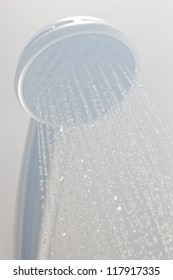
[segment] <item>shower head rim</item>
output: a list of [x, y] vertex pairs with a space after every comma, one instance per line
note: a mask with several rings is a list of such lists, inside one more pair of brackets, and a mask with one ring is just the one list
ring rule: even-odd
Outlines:
[[22, 106], [25, 110], [33, 119], [38, 120], [35, 114], [30, 109], [25, 100], [23, 92], [23, 83], [27, 72], [29, 68], [38, 56], [51, 46], [58, 42], [63, 40], [67, 38], [73, 37], [77, 35], [90, 34], [98, 34], [112, 37], [119, 40], [127, 46], [130, 50], [134, 58], [135, 62], [135, 71], [134, 75], [136, 76], [139, 71], [139, 60], [137, 52], [134, 46], [131, 42], [126, 35], [125, 35], [118, 29], [113, 25], [103, 20], [91, 17], [85, 16], [78, 16], [72, 17], [65, 18], [54, 23], [43, 29], [35, 35], [27, 45], [24, 50], [19, 60], [16, 72], [15, 81], [15, 90], [19, 101]]

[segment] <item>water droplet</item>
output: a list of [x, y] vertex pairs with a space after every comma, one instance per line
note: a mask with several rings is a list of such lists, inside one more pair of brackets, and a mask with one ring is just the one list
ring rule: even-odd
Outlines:
[[62, 175], [59, 180], [61, 183], [64, 179], [64, 177]]
[[43, 186], [44, 180], [40, 180], [40, 186]]

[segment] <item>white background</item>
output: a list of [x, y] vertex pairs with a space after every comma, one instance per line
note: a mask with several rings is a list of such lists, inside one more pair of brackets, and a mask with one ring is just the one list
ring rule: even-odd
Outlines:
[[[162, 260], [156, 261], [140, 261], [126, 260], [120, 261], [108, 260], [93, 260], [95, 261], [87, 260], [62, 260], [58, 261], [4, 261], [0, 262], [0, 275], [1, 279], [7, 280], [12, 279], [25, 279], [29, 280], [38, 279], [71, 279], [75, 280], [82, 279], [88, 280], [92, 279], [107, 280], [112, 280], [116, 279], [121, 280], [149, 280], [153, 279], [162, 280], [172, 280], [173, 272], [172, 265], [173, 261], [166, 261]], [[32, 276], [27, 275], [25, 276], [13, 276], [13, 269], [18, 269], [19, 265], [22, 270], [26, 269], [26, 274], [31, 268], [44, 269], [53, 269], [54, 267], [60, 271], [66, 269], [65, 272], [66, 274], [69, 265], [73, 270], [75, 274], [80, 269], [79, 273], [81, 274], [81, 270], [91, 275], [68, 275], [70, 276], [62, 275], [58, 275], [54, 276], [52, 275], [40, 276], [42, 275]], [[134, 275], [133, 276], [133, 272], [137, 274], [139, 270], [137, 267], [154, 267], [154, 272], [156, 267], [160, 271], [160, 275], [152, 275], [146, 274], [145, 269], [146, 268], [142, 269], [140, 275]], [[108, 267], [111, 267], [111, 273], [113, 274], [115, 271], [113, 268], [116, 267], [116, 271], [119, 274], [121, 270], [117, 267], [123, 267], [136, 268], [133, 270], [133, 268], [127, 276], [124, 272], [120, 275], [106, 275], [109, 273]], [[97, 275], [93, 274], [92, 276], [92, 271], [88, 272], [89, 269], [97, 269]]]

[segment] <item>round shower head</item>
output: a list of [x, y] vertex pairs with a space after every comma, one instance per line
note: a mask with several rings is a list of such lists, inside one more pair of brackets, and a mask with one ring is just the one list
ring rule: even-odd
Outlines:
[[[136, 72], [136, 54], [131, 44], [127, 38], [111, 24], [99, 19], [88, 17], [73, 17], [61, 20], [39, 32], [26, 47], [22, 54], [17, 68], [15, 85], [18, 97], [22, 105], [29, 115], [35, 119], [45, 122], [56, 117], [62, 122], [66, 122], [70, 118], [76, 121], [86, 121], [97, 118], [110, 110], [112, 100], [116, 98], [117, 102], [121, 101], [123, 97], [119, 86], [116, 86], [117, 80], [125, 90], [129, 90], [130, 84], [125, 77], [122, 69], [127, 69], [131, 74], [132, 78]], [[97, 103], [99, 99], [99, 106]]]

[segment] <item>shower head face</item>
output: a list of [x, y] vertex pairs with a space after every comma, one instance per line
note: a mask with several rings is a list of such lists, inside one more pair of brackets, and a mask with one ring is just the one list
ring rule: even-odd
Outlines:
[[125, 77], [122, 69], [127, 69], [134, 77], [136, 70], [136, 60], [133, 53], [128, 46], [122, 34], [118, 32], [115, 28], [103, 21], [84, 17], [80, 18], [67, 19], [59, 22], [41, 32], [30, 43], [23, 53], [17, 70], [16, 79], [16, 88], [21, 104], [32, 117], [43, 122], [56, 123], [62, 124], [87, 122], [101, 117], [110, 110], [113, 103], [118, 103], [122, 101], [123, 97], [120, 87], [123, 87], [124, 91], [129, 91], [130, 84]]

